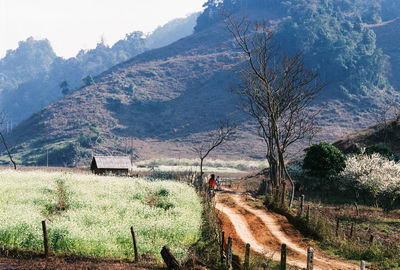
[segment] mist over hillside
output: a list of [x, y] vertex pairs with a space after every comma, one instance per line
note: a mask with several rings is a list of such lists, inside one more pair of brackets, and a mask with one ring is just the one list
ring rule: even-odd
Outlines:
[[[26, 164], [44, 164], [43, 148], [49, 149], [54, 165], [75, 165], [88, 160], [92, 153], [105, 154], [117, 154], [130, 153], [141, 158], [193, 156], [189, 148], [205, 139], [218, 120], [228, 119], [241, 124], [236, 142], [218, 150], [215, 154], [225, 159], [264, 158], [264, 145], [257, 135], [256, 125], [235, 106], [237, 98], [226, 90], [237, 85], [236, 66], [242, 64], [237, 52], [231, 49], [232, 38], [227, 31], [221, 15], [222, 11], [239, 16], [247, 16], [251, 21], [266, 22], [275, 30], [275, 37], [283, 53], [290, 55], [301, 51], [307, 67], [318, 73], [327, 86], [319, 100], [313, 105], [325, 107], [318, 117], [321, 130], [316, 140], [333, 140], [355, 129], [370, 126], [375, 120], [372, 116], [385, 104], [399, 101], [400, 85], [394, 74], [398, 68], [399, 47], [393, 41], [399, 39], [400, 31], [397, 16], [400, 12], [400, 3], [394, 0], [349, 1], [323, 0], [311, 1], [246, 0], [238, 1], [234, 0], [216, 1], [211, 0], [206, 3], [204, 12], [198, 17], [195, 33], [167, 46], [145, 52], [111, 68], [97, 76], [92, 83], [51, 104], [20, 124], [10, 136], [14, 153], [19, 161]], [[60, 158], [62, 154], [69, 158]]]
[[192, 33], [199, 13], [194, 13], [185, 18], [175, 19], [163, 26], [158, 27], [152, 34], [146, 35], [138, 30], [126, 35], [124, 39], [120, 40], [110, 47], [101, 42], [97, 44], [96, 48], [86, 51], [82, 50], [74, 57], [67, 59], [56, 56], [48, 40], [34, 40], [32, 37], [20, 42], [17, 50], [9, 50], [4, 58], [0, 60], [0, 111], [6, 112], [9, 120], [18, 123], [40, 109], [63, 96], [62, 91], [59, 86], [62, 81], [67, 81], [69, 93], [85, 85], [81, 80], [86, 76], [95, 76], [113, 66], [148, 50], [164, 46], [169, 44]]

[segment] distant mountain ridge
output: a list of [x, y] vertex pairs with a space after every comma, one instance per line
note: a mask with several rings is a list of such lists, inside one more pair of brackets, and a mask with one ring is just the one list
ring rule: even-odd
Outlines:
[[[312, 3], [306, 0], [290, 1], [266, 0], [236, 0], [210, 1], [206, 3], [204, 11], [198, 18], [194, 34], [161, 48], [145, 52], [113, 67], [95, 77], [93, 84], [82, 88], [36, 113], [17, 127], [9, 137], [14, 147], [13, 151], [18, 161], [25, 164], [44, 164], [44, 149], [48, 149], [53, 158], [52, 165], [73, 165], [87, 161], [92, 154], [133, 154], [142, 158], [183, 157], [194, 157], [190, 147], [207, 139], [208, 133], [214, 129], [218, 120], [228, 119], [241, 124], [237, 141], [215, 152], [217, 156], [228, 159], [263, 158], [265, 154], [263, 142], [258, 138], [256, 125], [235, 106], [237, 98], [226, 90], [236, 85], [238, 81], [234, 68], [242, 63], [238, 53], [227, 46], [232, 40], [220, 15], [222, 9], [240, 16], [247, 15], [253, 21], [265, 21], [276, 28], [276, 37], [285, 53], [291, 54], [303, 50], [306, 66], [321, 74], [322, 79], [328, 82], [327, 88], [315, 105], [325, 107], [318, 120], [321, 128], [317, 140], [333, 140], [353, 130], [371, 125], [374, 120], [371, 114], [386, 102], [399, 101], [400, 86], [390, 75], [396, 67], [390, 62], [398, 56], [398, 50], [390, 42], [400, 35], [394, 23], [372, 29], [363, 26], [393, 19], [393, 14], [387, 11], [386, 5], [390, 5], [390, 12], [400, 7], [395, 0], [369, 1], [349, 1], [319, 0]], [[395, 36], [387, 39], [385, 28]], [[375, 9], [373, 3], [381, 3], [380, 9]]]
[[50, 103], [62, 97], [60, 86], [61, 81], [66, 80], [70, 91], [82, 87], [82, 78], [89, 75], [94, 76], [115, 65], [153, 48], [161, 47], [169, 44], [192, 33], [199, 13], [194, 13], [185, 18], [175, 19], [163, 26], [158, 27], [154, 32], [146, 36], [143, 32], [136, 31], [126, 35], [125, 39], [119, 41], [110, 47], [101, 42], [97, 44], [96, 48], [86, 51], [82, 50], [74, 57], [67, 59], [57, 57], [47, 40], [36, 40], [32, 38], [19, 42], [19, 47], [15, 50], [9, 50], [4, 58], [0, 60], [0, 111], [7, 112], [8, 118], [16, 124]]

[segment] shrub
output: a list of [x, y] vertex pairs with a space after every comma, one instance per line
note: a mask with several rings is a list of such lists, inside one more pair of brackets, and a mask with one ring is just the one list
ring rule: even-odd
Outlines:
[[323, 142], [324, 143], [315, 144], [310, 147], [305, 149], [306, 155], [304, 159], [303, 165], [303, 169], [311, 176], [317, 177], [321, 179], [329, 179], [343, 171], [346, 165], [346, 160], [344, 156], [339, 149], [329, 143]]
[[371, 155], [356, 155], [347, 159], [345, 170], [340, 174], [342, 183], [343, 183], [345, 188], [350, 189], [358, 193], [362, 193], [366, 195], [369, 195], [370, 199], [374, 201], [376, 205], [381, 205], [384, 209], [389, 210], [393, 208], [397, 199], [400, 197], [400, 164], [396, 164], [394, 161], [390, 161], [378, 154], [373, 154]]
[[[79, 158], [81, 153], [76, 145], [72, 143], [68, 143], [54, 148], [48, 151], [48, 160], [50, 166], [61, 166], [59, 165], [71, 167], [75, 165]], [[37, 160], [37, 165], [42, 166], [43, 166], [47, 164], [47, 155], [43, 153]]]
[[86, 135], [83, 135], [79, 137], [78, 141], [81, 147], [88, 148], [89, 148], [93, 145], [92, 144], [90, 137]]
[[365, 150], [365, 154], [370, 155], [377, 153], [384, 157], [388, 158], [390, 160], [398, 161], [400, 160], [400, 156], [399, 156], [391, 149], [386, 145], [382, 145], [382, 144], [380, 145], [374, 145], [366, 148]]

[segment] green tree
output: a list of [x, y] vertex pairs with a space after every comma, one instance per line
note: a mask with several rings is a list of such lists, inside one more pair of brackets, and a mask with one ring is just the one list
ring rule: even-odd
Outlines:
[[94, 84], [94, 80], [92, 76], [90, 75], [85, 76], [87, 77], [82, 78], [83, 85], [85, 86], [89, 86], [93, 84]]
[[70, 92], [68, 82], [65, 80], [63, 80], [59, 85], [59, 86], [61, 89], [61, 91], [63, 95], [67, 95]]
[[303, 164], [303, 168], [309, 176], [313, 176], [319, 178], [324, 181], [329, 180], [331, 177], [336, 175], [344, 170], [346, 166], [345, 160], [346, 161], [345, 157], [342, 152], [330, 143], [323, 142], [321, 143], [312, 145], [311, 147], [305, 149], [306, 155]]
[[377, 153], [384, 157], [388, 158], [390, 160], [399, 161], [400, 159], [399, 155], [398, 155], [391, 149], [386, 145], [381, 144], [379, 145], [375, 145], [367, 147], [365, 151], [365, 154], [370, 155]]

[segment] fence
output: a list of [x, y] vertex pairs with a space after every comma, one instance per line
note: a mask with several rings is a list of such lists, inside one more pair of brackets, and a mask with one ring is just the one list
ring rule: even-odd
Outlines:
[[[232, 246], [233, 244], [233, 239], [229, 236], [226, 244], [225, 237], [225, 232], [222, 232], [222, 237], [221, 241], [220, 254], [221, 254], [220, 261], [222, 265], [226, 265], [226, 269], [232, 269], [233, 265], [233, 260], [232, 262], [233, 254]], [[279, 265], [279, 270], [284, 270], [288, 269], [287, 258], [287, 248], [286, 244], [281, 244], [281, 253]], [[245, 250], [244, 262], [242, 266], [238, 265], [234, 268], [240, 268], [246, 270], [250, 270], [250, 250], [251, 246], [247, 242]], [[314, 256], [314, 250], [311, 246], [305, 251], [307, 252], [306, 269], [309, 270], [313, 270], [315, 257]], [[365, 270], [366, 265], [365, 261], [360, 261], [360, 269]], [[260, 265], [266, 270], [268, 266], [264, 264]]]

